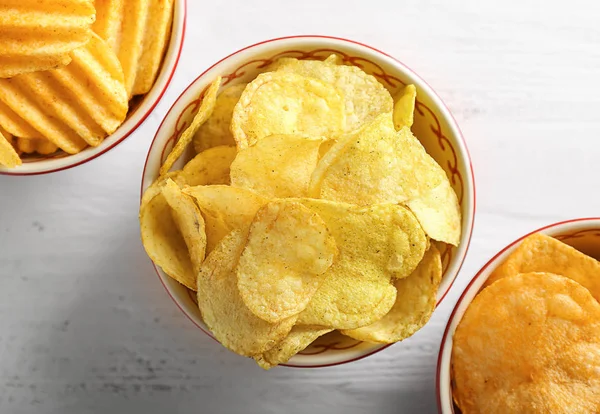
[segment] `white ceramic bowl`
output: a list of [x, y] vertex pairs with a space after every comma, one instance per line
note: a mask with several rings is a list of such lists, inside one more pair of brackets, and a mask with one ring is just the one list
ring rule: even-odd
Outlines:
[[[333, 53], [340, 55], [346, 62], [360, 67], [377, 78], [393, 93], [405, 84], [410, 83], [417, 85], [418, 95], [413, 130], [429, 152], [447, 172], [460, 200], [463, 218], [461, 242], [459, 248], [448, 248], [443, 253], [444, 273], [437, 300], [442, 300], [452, 284], [464, 260], [471, 238], [475, 206], [474, 180], [468, 151], [458, 126], [447, 108], [429, 85], [403, 64], [392, 57], [371, 47], [350, 40], [321, 36], [295, 36], [265, 41], [242, 49], [226, 57], [206, 70], [185, 90], [172, 106], [159, 128], [149, 151], [142, 180], [142, 192], [158, 177], [160, 165], [164, 162], [177, 137], [191, 121], [192, 114], [197, 108], [201, 93], [217, 75], [222, 75], [224, 86], [250, 81], [270, 63], [280, 57], [287, 56], [299, 58], [324, 58]], [[364, 343], [334, 333], [319, 339], [305, 350], [291, 359], [287, 365], [298, 367], [319, 367], [345, 363], [363, 358], [387, 347], [387, 345]], [[209, 331], [203, 323], [195, 301], [195, 295], [157, 268], [159, 278], [174, 301], [193, 323], [209, 335]], [[174, 168], [181, 168], [193, 154], [189, 152], [180, 159]]]
[[0, 174], [9, 175], [35, 175], [56, 172], [77, 166], [92, 160], [109, 151], [127, 138], [140, 126], [153, 110], [165, 92], [175, 72], [181, 52], [185, 35], [187, 0], [175, 0], [171, 35], [168, 47], [164, 57], [161, 69], [151, 90], [138, 101], [136, 101], [135, 108], [131, 108], [124, 123], [112, 134], [105, 138], [97, 147], [88, 147], [79, 153], [70, 155], [61, 151], [47, 156], [41, 155], [25, 158], [22, 165], [15, 168], [7, 168], [0, 166]]
[[452, 312], [443, 335], [438, 358], [436, 387], [439, 412], [445, 414], [457, 414], [461, 413], [460, 409], [454, 405], [452, 397], [452, 388], [450, 372], [451, 368], [451, 357], [453, 342], [453, 336], [456, 329], [467, 309], [493, 271], [516, 249], [523, 239], [532, 234], [540, 232], [558, 239], [584, 253], [600, 260], [600, 217], [596, 218], [587, 218], [575, 219], [548, 225], [523, 236], [511, 243], [503, 249], [484, 265], [471, 281], [462, 294]]

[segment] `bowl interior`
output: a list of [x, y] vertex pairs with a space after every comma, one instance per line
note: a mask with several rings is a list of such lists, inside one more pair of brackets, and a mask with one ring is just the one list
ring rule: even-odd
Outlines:
[[[467, 249], [472, 226], [474, 196], [471, 170], [467, 152], [459, 132], [450, 114], [432, 90], [423, 81], [397, 61], [373, 49], [349, 41], [319, 37], [278, 39], [249, 47], [229, 56], [206, 71], [183, 93], [170, 110], [158, 131], [149, 153], [142, 183], [142, 191], [158, 177], [158, 170], [168, 155], [181, 132], [188, 126], [200, 103], [200, 96], [217, 74], [223, 77], [222, 88], [252, 80], [270, 64], [281, 57], [293, 57], [301, 59], [324, 59], [334, 52], [342, 57], [345, 64], [356, 65], [375, 77], [394, 95], [406, 84], [413, 83], [417, 87], [418, 95], [413, 130], [427, 150], [445, 170], [458, 196], [462, 208], [463, 222], [461, 247], [443, 246], [444, 277], [439, 292], [438, 301], [444, 296], [455, 278]], [[321, 338], [291, 360], [289, 366], [318, 366], [336, 364], [364, 357], [385, 347], [387, 345], [365, 343], [333, 333]], [[170, 294], [186, 314], [202, 329], [207, 332], [194, 301], [194, 294], [156, 269]], [[174, 165], [174, 169], [180, 169], [193, 155], [191, 149]]]

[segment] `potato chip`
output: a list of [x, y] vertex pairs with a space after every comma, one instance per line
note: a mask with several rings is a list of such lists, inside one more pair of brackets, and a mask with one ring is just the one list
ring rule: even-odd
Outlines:
[[345, 102], [345, 108], [346, 122], [345, 131], [350, 132], [360, 128], [363, 124], [371, 122], [379, 115], [383, 113], [390, 113], [393, 108], [393, 100], [387, 89], [373, 76], [366, 73], [361, 69], [355, 66], [337, 65], [339, 60], [336, 55], [332, 55], [326, 61], [310, 60], [298, 60], [294, 58], [285, 58], [279, 59], [277, 70], [279, 72], [295, 73], [304, 76], [314, 78], [334, 86]]
[[480, 292], [467, 309], [453, 337], [452, 368], [454, 399], [463, 412], [500, 413], [597, 413], [600, 403], [600, 306], [587, 289], [567, 278], [549, 273], [526, 273], [501, 279]]
[[411, 274], [421, 260], [427, 247], [427, 239], [414, 215], [405, 207], [392, 204], [383, 204], [366, 207], [361, 207], [323, 200], [298, 199], [306, 206], [318, 214], [323, 219], [334, 238], [339, 252], [338, 257], [330, 269], [325, 273], [325, 280], [299, 317], [298, 324], [305, 325], [316, 325], [338, 329], [353, 329], [370, 324], [383, 317], [392, 307], [396, 298], [396, 289], [391, 282], [392, 277], [402, 278]]
[[235, 269], [246, 241], [246, 233], [242, 231], [234, 231], [221, 240], [202, 265], [198, 277], [198, 304], [204, 321], [219, 342], [236, 353], [247, 356], [252, 356], [260, 354], [272, 348], [289, 333], [298, 317], [294, 316], [274, 324], [263, 320], [254, 315], [245, 305], [238, 291]]
[[494, 270], [484, 285], [488, 286], [502, 278], [520, 273], [539, 272], [547, 272], [561, 275], [573, 280], [587, 288], [596, 299], [600, 301], [600, 262], [586, 255], [566, 244], [549, 236], [540, 233], [536, 233], [524, 239], [520, 244], [499, 267]]
[[70, 53], [77, 48], [84, 45], [89, 41], [92, 34], [91, 26], [94, 21], [95, 11], [91, 0], [55, 0], [47, 2], [34, 0], [3, 0], [0, 6], [0, 78], [9, 78], [21, 74], [52, 69], [68, 64], [71, 60]]
[[10, 141], [11, 137], [0, 132], [0, 164], [9, 168], [13, 168], [21, 164], [21, 160], [18, 154], [13, 146]]
[[40, 135], [35, 129], [30, 126], [27, 122], [8, 107], [5, 103], [0, 100], [0, 127], [1, 127], [12, 135], [22, 138], [27, 138], [32, 139]]
[[214, 110], [212, 114], [204, 124], [200, 127], [198, 131], [194, 136], [193, 143], [196, 153], [200, 153], [209, 148], [222, 145], [235, 146], [236, 144], [230, 129], [234, 108], [237, 103], [247, 84], [244, 83], [231, 86], [224, 89], [217, 97]]
[[288, 335], [274, 347], [264, 352], [260, 355], [254, 357], [259, 366], [267, 370], [277, 365], [288, 362], [292, 357], [306, 348], [319, 337], [332, 331], [332, 329], [319, 327], [307, 326], [294, 326]]
[[46, 155], [56, 152], [58, 148], [55, 144], [44, 138], [35, 138], [31, 139], [23, 138], [16, 138], [16, 147], [20, 152], [30, 154], [35, 152], [39, 154]]
[[236, 271], [239, 291], [246, 306], [258, 317], [272, 323], [279, 322], [304, 310], [312, 297], [323, 282], [325, 273], [331, 266], [337, 251], [335, 242], [322, 219], [315, 213], [298, 202], [286, 200], [276, 200], [266, 204], [258, 211], [251, 225], [247, 243], [243, 251]]
[[151, 201], [153, 198], [162, 193], [162, 190], [168, 179], [170, 179], [177, 183], [182, 188], [185, 184], [185, 180], [182, 175], [182, 170], [167, 173], [165, 176], [160, 177], [153, 182], [143, 193], [140, 204], [140, 209]]
[[414, 119], [414, 113], [416, 98], [416, 87], [410, 83], [400, 90], [397, 96], [394, 104], [393, 115], [394, 126], [397, 130], [401, 130], [404, 126], [409, 128], [412, 126]]
[[221, 78], [219, 75], [209, 86], [204, 92], [202, 97], [202, 101], [197, 112], [194, 117], [190, 125], [186, 128], [178, 139], [174, 147], [163, 164], [160, 169], [160, 175], [166, 174], [181, 155], [191, 141], [193, 137], [201, 126], [211, 115], [214, 109], [218, 90], [221, 83]]
[[233, 146], [218, 146], [206, 150], [196, 156], [185, 165], [182, 171], [186, 184], [192, 186], [205, 185], [230, 184], [230, 166], [236, 156], [238, 150]]
[[231, 185], [249, 189], [268, 197], [302, 197], [307, 196], [309, 181], [318, 161], [320, 146], [324, 139], [293, 135], [272, 135], [262, 139], [252, 146], [239, 152], [231, 166]]
[[384, 317], [370, 325], [352, 330], [343, 330], [343, 334], [358, 340], [382, 343], [392, 343], [404, 340], [416, 332], [428, 322], [435, 308], [437, 291], [442, 277], [442, 267], [440, 251], [432, 244], [414, 272], [408, 277], [396, 280], [394, 283], [397, 293], [395, 304]]
[[239, 101], [235, 106], [231, 123], [231, 130], [239, 150], [247, 148], [266, 136], [277, 134], [299, 134], [313, 136], [321, 136], [332, 138], [338, 135], [344, 130], [345, 124], [344, 101], [334, 87], [316, 79], [302, 76], [293, 73], [277, 72], [267, 72], [259, 75], [246, 87]]

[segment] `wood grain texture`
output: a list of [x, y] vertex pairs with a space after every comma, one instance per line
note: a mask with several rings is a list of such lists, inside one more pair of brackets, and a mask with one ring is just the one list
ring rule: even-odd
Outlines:
[[[205, 2], [189, 0], [188, 30], [184, 51], [175, 79], [161, 103], [137, 133], [114, 150], [92, 162], [72, 170], [39, 177], [0, 177], [0, 413], [206, 413], [432, 413], [436, 411], [434, 374], [439, 342], [452, 306], [472, 276], [498, 250], [525, 232], [558, 220], [600, 214], [598, 183], [600, 151], [600, 29], [597, 23], [600, 4], [592, 0], [553, 1], [509, 0], [502, 2], [423, 0], [394, 1], [310, 0], [299, 2], [262, 1]], [[171, 103], [190, 81], [213, 62], [245, 45], [273, 37], [301, 33], [343, 36], [370, 44], [399, 58], [427, 80], [451, 108], [468, 142], [476, 172], [478, 212], [470, 251], [456, 284], [429, 324], [413, 337], [367, 359], [341, 367], [312, 370], [280, 368], [264, 373], [250, 361], [228, 352], [195, 328], [171, 301], [156, 278], [139, 240], [137, 217], [140, 177], [151, 138]]]

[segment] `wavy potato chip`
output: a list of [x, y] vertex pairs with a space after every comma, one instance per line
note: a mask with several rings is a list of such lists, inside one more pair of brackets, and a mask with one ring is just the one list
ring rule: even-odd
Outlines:
[[427, 247], [427, 239], [414, 215], [405, 207], [392, 204], [383, 204], [366, 207], [360, 207], [343, 203], [311, 199], [298, 199], [301, 203], [315, 212], [323, 219], [336, 242], [339, 254], [331, 268], [326, 272], [324, 281], [298, 319], [299, 325], [316, 325], [338, 329], [353, 329], [370, 324], [383, 317], [392, 307], [396, 298], [396, 289], [392, 283], [392, 278], [402, 278], [411, 274], [421, 260]]
[[414, 113], [416, 98], [416, 86], [409, 84], [399, 91], [394, 104], [393, 113], [393, 117], [394, 125], [397, 130], [401, 130], [404, 126], [409, 128], [412, 126], [414, 119]]
[[276, 200], [266, 204], [258, 211], [251, 225], [247, 243], [242, 253], [236, 270], [239, 292], [246, 306], [258, 317], [272, 323], [279, 322], [304, 310], [312, 297], [323, 282], [325, 273], [331, 266], [337, 251], [336, 244], [322, 219], [308, 208], [297, 202], [286, 200]]
[[235, 231], [230, 233], [221, 240], [203, 263], [198, 274], [198, 303], [201, 314], [204, 321], [219, 342], [231, 350], [241, 355], [252, 356], [260, 354], [272, 348], [290, 332], [297, 318], [294, 316], [277, 323], [270, 323], [255, 316], [245, 305], [238, 291], [235, 269], [246, 241], [246, 233], [242, 231]]
[[25, 138], [16, 138], [16, 147], [19, 151], [23, 153], [30, 154], [36, 152], [36, 153], [45, 155], [54, 153], [59, 149], [55, 144], [48, 140], [44, 138], [35, 138], [31, 139]]
[[320, 147], [324, 139], [293, 135], [272, 135], [262, 139], [252, 146], [240, 151], [231, 166], [231, 186], [246, 188], [268, 197], [302, 197], [307, 196], [309, 182], [318, 160]]
[[236, 148], [232, 146], [219, 146], [205, 150], [197, 155], [185, 165], [182, 171], [183, 176], [187, 185], [192, 186], [205, 185], [230, 184], [230, 167], [237, 154]]
[[22, 138], [32, 139], [40, 135], [31, 125], [17, 114], [8, 106], [0, 100], [0, 127], [12, 135]]
[[547, 273], [526, 273], [500, 279], [480, 292], [469, 306], [454, 334], [452, 356], [453, 397], [463, 412], [502, 413], [597, 413], [600, 403], [600, 305], [584, 287], [565, 277]]
[[277, 72], [267, 72], [259, 75], [247, 86], [234, 109], [231, 124], [231, 130], [238, 147], [241, 150], [253, 145], [259, 140], [267, 136], [277, 134], [298, 134], [331, 138], [340, 134], [345, 129], [345, 121], [344, 102], [334, 87], [316, 79], [302, 76], [293, 73]]
[[247, 84], [244, 83], [231, 86], [224, 89], [217, 97], [214, 110], [212, 114], [193, 137], [193, 146], [197, 154], [209, 148], [222, 145], [235, 146], [236, 144], [230, 129], [233, 112], [235, 106], [239, 100]]
[[343, 334], [358, 340], [382, 343], [392, 343], [404, 340], [414, 334], [428, 322], [435, 308], [437, 291], [442, 277], [442, 267], [440, 251], [432, 244], [417, 267], [412, 274], [405, 278], [396, 280], [394, 284], [397, 292], [396, 301], [388, 313], [379, 320], [370, 325], [352, 330], [342, 330]]
[[13, 138], [7, 134], [0, 131], [0, 164], [9, 168], [16, 167], [22, 163], [18, 153], [16, 151], [11, 142]]

